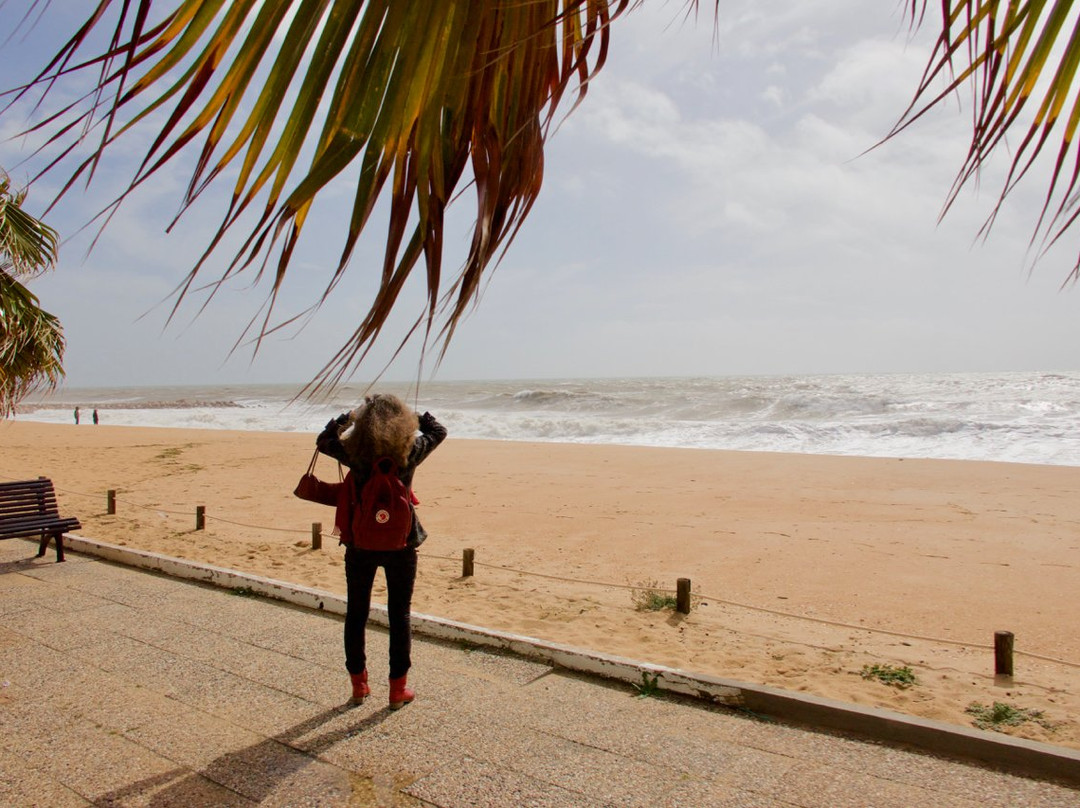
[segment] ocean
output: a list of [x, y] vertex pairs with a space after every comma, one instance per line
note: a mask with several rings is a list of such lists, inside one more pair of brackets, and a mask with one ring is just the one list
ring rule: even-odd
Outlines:
[[[431, 410], [454, 436], [464, 438], [893, 457], [960, 459], [1080, 466], [1080, 372], [1049, 372], [593, 379], [425, 382], [418, 397], [414, 385], [382, 383], [375, 389], [398, 394], [421, 411]], [[330, 418], [356, 405], [365, 388], [347, 385], [320, 403], [293, 401], [302, 384], [61, 389], [42, 400], [23, 403], [17, 419], [69, 424], [78, 405], [85, 425], [96, 407], [103, 424], [317, 433]]]

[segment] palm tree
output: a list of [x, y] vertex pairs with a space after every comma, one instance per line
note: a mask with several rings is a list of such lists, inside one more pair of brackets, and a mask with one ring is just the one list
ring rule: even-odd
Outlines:
[[26, 191], [13, 191], [9, 176], [0, 169], [0, 417], [6, 417], [13, 413], [17, 403], [29, 393], [40, 388], [54, 388], [63, 376], [62, 362], [64, 349], [63, 331], [57, 318], [40, 308], [38, 298], [27, 290], [20, 280], [35, 277], [55, 264], [57, 251], [57, 233], [21, 209]]
[[[157, 134], [126, 191], [105, 212], [193, 144], [201, 142], [181, 212], [213, 184], [232, 177], [231, 201], [218, 231], [178, 292], [177, 305], [211, 256], [246, 212], [257, 220], [222, 274], [222, 280], [251, 267], [259, 278], [269, 265], [273, 270], [265, 314], [248, 325], [257, 340], [274, 329], [272, 308], [315, 198], [348, 167], [358, 167], [351, 213], [339, 261], [322, 301], [338, 282], [379, 197], [387, 197], [390, 212], [379, 290], [348, 343], [323, 367], [313, 387], [332, 386], [355, 370], [385, 324], [407, 279], [423, 257], [428, 303], [409, 331], [445, 346], [481, 289], [481, 279], [512, 241], [540, 192], [545, 143], [557, 111], [569, 95], [580, 104], [591, 78], [603, 67], [614, 21], [640, 0], [276, 0], [102, 0], [32, 83], [12, 91], [11, 103], [70, 74], [96, 71], [96, 90], [33, 125], [59, 153], [46, 170], [59, 166], [93, 133], [90, 155], [76, 164], [62, 194], [82, 175], [91, 177], [101, 158], [137, 126]], [[970, 180], [1016, 124], [1037, 86], [1046, 85], [1041, 106], [1016, 152], [1003, 199], [1030, 168], [1067, 104], [1070, 112], [1038, 227], [1052, 243], [1077, 215], [1069, 204], [1079, 176], [1062, 172], [1080, 108], [1075, 91], [1080, 35], [1066, 0], [942, 0], [940, 37], [924, 79], [893, 135], [963, 86], [972, 89], [973, 141], [949, 200]], [[471, 186], [476, 208], [472, 242], [464, 265], [446, 281], [442, 266], [445, 209], [461, 185]], [[925, 24], [926, 0], [907, 0], [912, 25]], [[99, 52], [89, 45], [98, 28], [105, 28], [109, 45]]]

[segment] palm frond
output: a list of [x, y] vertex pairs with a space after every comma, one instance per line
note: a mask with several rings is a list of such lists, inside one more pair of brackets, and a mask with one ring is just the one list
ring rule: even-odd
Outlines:
[[9, 271], [10, 265], [0, 264], [0, 417], [7, 417], [13, 414], [16, 404], [28, 394], [39, 389], [54, 389], [64, 376], [62, 363], [65, 344], [62, 328], [57, 318], [41, 309], [37, 297], [28, 291]]
[[[79, 176], [91, 177], [103, 155], [154, 114], [165, 119], [122, 199], [191, 146], [199, 150], [182, 204], [184, 209], [233, 168], [231, 202], [216, 234], [177, 292], [177, 307], [229, 232], [246, 213], [256, 220], [218, 281], [247, 270], [268, 278], [268, 303], [247, 328], [255, 344], [273, 329], [274, 304], [316, 197], [354, 162], [360, 168], [340, 257], [317, 307], [337, 285], [380, 197], [388, 200], [390, 213], [378, 290], [348, 342], [329, 360], [309, 387], [311, 392], [331, 388], [354, 372], [378, 337], [417, 263], [423, 258], [428, 299], [413, 328], [445, 346], [478, 294], [483, 278], [511, 242], [536, 199], [543, 179], [543, 147], [553, 119], [566, 93], [575, 89], [578, 101], [606, 57], [610, 22], [636, 0], [232, 0], [99, 0], [94, 13], [34, 81], [14, 92], [14, 99], [78, 72], [97, 70], [97, 93], [45, 119], [50, 143], [64, 154], [92, 132], [97, 139], [89, 157], [74, 168], [61, 196]], [[462, 181], [470, 176], [477, 212], [470, 246], [462, 267], [447, 282], [442, 269], [445, 211]], [[91, 34], [114, 17], [108, 49], [83, 57]], [[153, 10], [169, 9], [153, 23]]]
[[0, 169], [0, 256], [6, 263], [10, 272], [17, 277], [32, 277], [52, 267], [57, 259], [58, 237], [54, 230], [21, 209], [26, 193], [12, 190], [9, 176]]
[[57, 233], [22, 209], [26, 196], [25, 190], [13, 190], [9, 176], [0, 169], [0, 417], [6, 417], [13, 413], [16, 404], [31, 391], [44, 388], [54, 389], [64, 374], [62, 363], [65, 344], [62, 329], [57, 318], [41, 309], [38, 300], [17, 278], [33, 277], [54, 265], [57, 257]]
[[[1011, 150], [1011, 164], [1002, 186], [998, 203], [983, 228], [988, 231], [1006, 198], [1026, 176], [1047, 144], [1057, 149], [1043, 206], [1035, 224], [1033, 243], [1041, 238], [1043, 251], [1053, 245], [1073, 223], [1080, 212], [1076, 204], [1080, 166], [1080, 154], [1073, 146], [1080, 116], [1080, 17], [1069, 0], [942, 0], [942, 27], [933, 54], [910, 107], [903, 115], [890, 137], [905, 129], [946, 98], [965, 88], [972, 102], [972, 141], [946, 202], [943, 216], [956, 200], [961, 190], [978, 176], [981, 167], [1002, 147]], [[1021, 123], [1030, 104], [1036, 104], [1016, 144], [1009, 144], [1005, 137]], [[926, 0], [909, 0], [912, 20], [919, 20], [925, 12]], [[1069, 275], [1074, 281], [1080, 271], [1080, 258]]]

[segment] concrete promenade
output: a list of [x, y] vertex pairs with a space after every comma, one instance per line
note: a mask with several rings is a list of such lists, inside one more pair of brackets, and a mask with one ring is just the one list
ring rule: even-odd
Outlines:
[[[882, 743], [766, 720], [697, 698], [668, 694], [642, 699], [629, 684], [552, 665], [533, 655], [420, 636], [414, 638], [412, 683], [418, 700], [397, 712], [386, 707], [386, 632], [374, 626], [367, 635], [374, 694], [364, 705], [347, 710], [339, 615], [124, 566], [72, 551], [63, 564], [34, 557], [34, 542], [0, 541], [0, 806], [178, 806], [574, 806], [811, 806], [1080, 807], [1080, 790], [1045, 779], [1023, 777]], [[1080, 781], [1080, 755], [1020, 745], [1021, 757]], [[855, 713], [888, 736], [893, 719], [864, 710]], [[954, 743], [993, 744], [992, 733], [957, 733]], [[810, 700], [812, 716], [834, 707]]]

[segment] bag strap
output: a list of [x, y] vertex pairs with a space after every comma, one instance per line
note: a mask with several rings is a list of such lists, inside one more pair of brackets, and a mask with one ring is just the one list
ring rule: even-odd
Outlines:
[[[307, 470], [307, 475], [314, 475], [316, 465], [320, 452], [318, 448], [316, 448]], [[337, 464], [339, 482], [344, 482], [344, 475], [341, 462], [339, 460]]]

